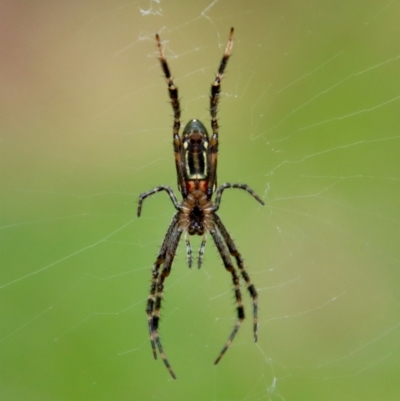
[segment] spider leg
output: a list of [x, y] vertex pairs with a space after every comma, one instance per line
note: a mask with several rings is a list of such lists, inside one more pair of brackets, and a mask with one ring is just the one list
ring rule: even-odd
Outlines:
[[207, 191], [208, 198], [210, 198], [215, 189], [217, 180], [216, 175], [217, 164], [218, 148], [218, 142], [219, 128], [217, 118], [217, 110], [220, 93], [220, 85], [230, 54], [233, 44], [233, 40], [234, 28], [231, 28], [227, 45], [219, 66], [214, 82], [211, 87], [210, 104], [211, 124], [213, 133], [210, 140], [209, 159], [209, 185]]
[[156, 38], [159, 54], [159, 58], [164, 75], [167, 81], [169, 95], [174, 115], [173, 134], [173, 145], [175, 157], [175, 161], [177, 172], [179, 190], [182, 194], [183, 198], [187, 198], [187, 191], [184, 180], [184, 163], [182, 159], [182, 154], [181, 149], [182, 143], [179, 136], [180, 124], [180, 119], [181, 113], [177, 87], [175, 86], [171, 76], [170, 70], [166, 60], [159, 36], [157, 33]]
[[223, 261], [226, 270], [230, 272], [232, 276], [232, 281], [233, 281], [235, 297], [237, 302], [237, 321], [230, 336], [228, 340], [222, 349], [214, 364], [218, 363], [228, 349], [236, 335], [245, 317], [244, 309], [242, 299], [240, 288], [239, 277], [232, 263], [231, 258], [225, 245], [223, 241], [219, 235], [216, 229], [212, 229], [210, 232], [213, 238], [217, 248]]
[[151, 345], [153, 353], [154, 359], [157, 359], [156, 348], [154, 336], [153, 323], [153, 313], [155, 302], [155, 296], [160, 266], [164, 263], [166, 255], [166, 251], [169, 244], [169, 239], [171, 234], [176, 228], [178, 221], [178, 215], [176, 214], [172, 220], [165, 236], [152, 271], [152, 278], [151, 282], [150, 291], [147, 302], [146, 311], [148, 319], [148, 323]]
[[142, 208], [143, 201], [148, 197], [158, 192], [163, 191], [163, 190], [167, 192], [171, 200], [174, 205], [175, 209], [180, 210], [181, 210], [181, 205], [179, 204], [177, 199], [173, 191], [170, 187], [166, 186], [159, 186], [147, 192], [141, 194], [139, 197], [138, 207], [137, 212], [137, 216], [140, 217]]
[[182, 232], [182, 231], [177, 222], [174, 226], [170, 226], [171, 230], [168, 230], [168, 236], [165, 251], [165, 256], [164, 265], [161, 273], [157, 278], [154, 310], [152, 315], [151, 332], [151, 337], [157, 345], [160, 354], [165, 365], [173, 378], [176, 379], [176, 376], [173, 371], [164, 352], [158, 333], [158, 328], [161, 305], [163, 295], [164, 283], [165, 278], [170, 274], [172, 264], [176, 251]]
[[203, 259], [206, 242], [207, 236], [206, 238], [206, 234], [204, 234], [202, 240], [199, 251], [198, 263], [198, 267], [199, 269], [201, 268]]
[[244, 266], [243, 260], [240, 254], [235, 245], [235, 244], [226, 228], [217, 214], [214, 214], [214, 220], [216, 225], [224, 240], [228, 247], [230, 253], [235, 259], [242, 277], [244, 280], [253, 302], [253, 328], [254, 340], [256, 343], [257, 339], [258, 317], [257, 318], [258, 306], [258, 296], [257, 291], [250, 279], [249, 275], [246, 270]]
[[216, 196], [214, 204], [214, 212], [218, 210], [219, 208], [220, 203], [223, 191], [226, 189], [234, 188], [241, 189], [246, 191], [256, 199], [259, 203], [263, 205], [265, 204], [263, 200], [246, 184], [242, 184], [236, 183], [232, 184], [228, 183], [225, 183], [218, 188], [216, 192]]

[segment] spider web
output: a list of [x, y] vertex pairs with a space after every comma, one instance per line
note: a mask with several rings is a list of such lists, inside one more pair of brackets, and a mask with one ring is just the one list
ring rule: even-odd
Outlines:
[[[189, 397], [194, 400], [355, 400], [398, 399], [399, 341], [399, 161], [400, 142], [398, 112], [400, 101], [399, 2], [274, 1], [122, 2], [106, 0], [102, 2], [3, 2], [1, 17], [2, 148], [1, 167], [1, 259], [0, 400], [136, 399], [173, 400]], [[171, 70], [180, 92], [183, 124], [196, 117], [209, 127], [208, 94], [231, 27], [235, 27], [234, 47], [223, 81], [219, 115], [221, 141], [218, 170], [219, 182], [247, 182], [267, 203], [263, 208], [242, 191], [225, 191], [219, 214], [234, 238], [259, 294], [259, 342], [253, 344], [251, 318], [247, 318], [228, 352], [217, 366], [212, 365], [235, 323], [235, 305], [231, 281], [209, 237], [201, 270], [187, 268], [183, 240], [166, 283], [160, 332], [165, 350], [179, 380], [173, 382], [161, 361], [152, 359], [144, 311], [153, 262], [174, 211], [165, 193], [146, 200], [140, 220], [136, 218], [137, 195], [162, 183], [177, 188], [171, 142], [172, 112], [156, 53], [154, 33], [159, 31]], [[243, 288], [247, 317], [251, 317], [251, 300]], [[194, 256], [201, 243], [192, 238]]]

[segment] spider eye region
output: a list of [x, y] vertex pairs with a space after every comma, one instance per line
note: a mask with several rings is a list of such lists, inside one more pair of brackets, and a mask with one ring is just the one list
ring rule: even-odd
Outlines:
[[204, 213], [202, 209], [197, 205], [195, 205], [191, 210], [189, 214], [189, 218], [190, 222], [188, 227], [188, 231], [189, 235], [203, 235], [205, 230], [203, 222], [204, 222]]

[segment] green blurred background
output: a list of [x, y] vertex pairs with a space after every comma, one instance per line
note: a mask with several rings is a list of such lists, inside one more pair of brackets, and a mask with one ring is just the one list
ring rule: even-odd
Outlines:
[[[0, 400], [247, 400], [397, 400], [399, 396], [400, 341], [399, 208], [400, 4], [393, 1], [176, 1], [103, 1], [3, 1], [0, 6], [1, 197], [0, 342]], [[180, 90], [183, 123], [197, 117], [209, 126], [208, 95], [231, 25], [236, 28], [233, 52], [223, 82], [220, 109], [220, 135], [219, 182], [246, 182], [267, 202], [263, 208], [242, 191], [227, 191], [219, 213], [235, 239], [259, 293], [260, 311], [259, 343], [252, 343], [251, 319], [247, 319], [228, 353], [217, 367], [213, 363], [235, 322], [235, 306], [230, 278], [209, 238], [202, 270], [187, 269], [184, 244], [180, 246], [171, 276], [167, 280], [160, 333], [168, 356], [179, 380], [173, 382], [161, 361], [152, 358], [144, 312], [153, 263], [174, 210], [165, 193], [146, 201], [141, 219], [136, 219], [137, 195], [162, 183], [177, 188], [171, 142], [172, 113], [157, 56], [154, 34], [160, 32], [175, 81]], [[251, 312], [251, 301], [245, 293], [247, 315]], [[191, 241], [196, 254], [200, 242], [195, 238]]]

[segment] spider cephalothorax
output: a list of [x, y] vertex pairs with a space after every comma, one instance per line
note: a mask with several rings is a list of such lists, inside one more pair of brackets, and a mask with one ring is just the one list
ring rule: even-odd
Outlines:
[[[215, 362], [217, 364], [231, 344], [245, 316], [239, 281], [241, 277], [245, 283], [253, 302], [253, 338], [257, 342], [257, 292], [244, 266], [243, 260], [230, 235], [216, 212], [218, 211], [223, 191], [229, 188], [237, 188], [247, 191], [260, 203], [265, 204], [246, 184], [232, 184], [226, 183], [217, 188], [218, 125], [217, 116], [217, 109], [220, 92], [220, 83], [229, 58], [233, 40], [233, 28], [231, 28], [229, 39], [214, 82], [211, 87], [210, 107], [212, 134], [210, 138], [204, 125], [199, 120], [193, 119], [187, 123], [180, 138], [180, 108], [177, 89], [174, 85], [158, 34], [156, 38], [161, 66], [167, 82], [169, 94], [174, 114], [173, 135], [173, 143], [178, 184], [183, 200], [179, 203], [172, 189], [167, 186], [160, 186], [139, 196], [138, 215], [140, 217], [143, 201], [149, 196], [163, 190], [167, 192], [177, 211], [167, 231], [152, 271], [152, 280], [146, 308], [151, 344], [154, 358], [157, 358], [156, 346], [172, 377], [176, 377], [164, 353], [158, 333], [159, 318], [165, 278], [170, 274], [173, 261], [182, 233], [185, 233], [188, 265], [192, 266], [192, 253], [189, 236], [194, 235], [203, 236], [199, 251], [198, 267], [201, 267], [206, 241], [206, 234], [210, 233], [219, 252], [225, 268], [231, 274], [237, 306], [237, 321], [229, 338]], [[236, 260], [237, 270], [233, 265], [231, 256]], [[216, 192], [215, 201], [211, 199]]]
[[181, 228], [186, 229], [189, 235], [204, 235], [205, 231], [210, 229], [213, 224], [212, 216], [213, 208], [212, 202], [208, 200], [203, 190], [195, 189], [190, 191], [188, 196], [182, 203], [182, 209], [180, 215], [180, 222]]

